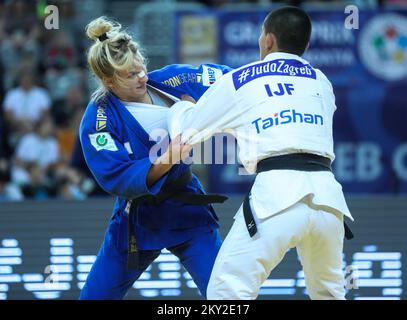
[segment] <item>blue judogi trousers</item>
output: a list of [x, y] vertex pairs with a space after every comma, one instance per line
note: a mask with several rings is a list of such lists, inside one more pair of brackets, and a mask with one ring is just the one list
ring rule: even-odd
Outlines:
[[[117, 300], [122, 299], [133, 284], [147, 268], [160, 254], [161, 250], [140, 250], [140, 269], [127, 270], [127, 252], [119, 250], [115, 244], [115, 239], [108, 230], [101, 248], [88, 276], [80, 295], [80, 300]], [[215, 229], [198, 232], [189, 240], [179, 245], [167, 248], [172, 253], [179, 258], [181, 263], [189, 273], [203, 296], [206, 297], [206, 290], [214, 262], [222, 242], [218, 229], [214, 228]]]

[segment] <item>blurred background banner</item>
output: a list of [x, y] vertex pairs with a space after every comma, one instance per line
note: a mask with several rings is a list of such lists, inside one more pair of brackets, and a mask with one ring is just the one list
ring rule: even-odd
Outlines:
[[[310, 46], [304, 57], [315, 67], [321, 69], [332, 82], [336, 96], [337, 111], [334, 120], [334, 131], [336, 160], [333, 164], [337, 179], [341, 182], [346, 193], [364, 194], [375, 193], [398, 194], [407, 192], [407, 128], [404, 124], [407, 118], [407, 10], [364, 10], [359, 12], [358, 29], [345, 29], [345, 20], [348, 15], [342, 10], [325, 10], [308, 10], [313, 22], [313, 31]], [[267, 10], [245, 11], [218, 10], [211, 13], [205, 12], [179, 12], [177, 26], [178, 44], [174, 46], [177, 56], [181, 62], [194, 64], [198, 61], [213, 61], [233, 67], [237, 67], [258, 59], [258, 38]], [[216, 192], [229, 191], [235, 193], [246, 193], [254, 177], [244, 177], [237, 175], [237, 166], [223, 165], [209, 166], [209, 190]], [[216, 25], [218, 33], [213, 33]], [[206, 48], [201, 52], [196, 48]]]

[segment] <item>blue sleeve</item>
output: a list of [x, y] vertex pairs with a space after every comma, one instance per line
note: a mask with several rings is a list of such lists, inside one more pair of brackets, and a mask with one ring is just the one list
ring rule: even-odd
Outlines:
[[[96, 112], [86, 112], [83, 118], [80, 128], [80, 139], [85, 159], [90, 170], [101, 187], [107, 192], [113, 195], [129, 199], [132, 199], [147, 194], [157, 194], [160, 190], [167, 178], [167, 173], [154, 184], [148, 188], [146, 181], [153, 160], [148, 157], [137, 159], [131, 159], [126, 149], [115, 132], [111, 125], [107, 124], [105, 129], [100, 132], [96, 130], [95, 122], [96, 116]], [[100, 137], [100, 146], [96, 143]]]
[[185, 64], [173, 64], [157, 70], [153, 71], [148, 74], [149, 79], [148, 83], [155, 87], [179, 98], [184, 94], [188, 94], [196, 100], [198, 100], [209, 87], [212, 84], [223, 75], [234, 69], [224, 65], [212, 64], [202, 64], [197, 67]]

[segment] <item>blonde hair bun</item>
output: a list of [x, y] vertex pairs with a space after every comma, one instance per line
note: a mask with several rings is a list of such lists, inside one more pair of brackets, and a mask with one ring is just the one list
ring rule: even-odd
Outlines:
[[86, 33], [87, 37], [91, 39], [91, 40], [98, 41], [100, 36], [101, 36], [105, 33], [107, 33], [109, 39], [110, 38], [114, 35], [111, 33], [117, 33], [120, 31], [121, 27], [120, 23], [115, 22], [104, 16], [102, 16], [90, 22], [86, 27]]

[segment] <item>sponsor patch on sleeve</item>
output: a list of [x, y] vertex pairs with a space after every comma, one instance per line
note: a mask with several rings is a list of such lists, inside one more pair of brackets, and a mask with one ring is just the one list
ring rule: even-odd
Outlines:
[[103, 150], [114, 151], [118, 151], [118, 149], [113, 139], [110, 134], [111, 133], [105, 132], [99, 132], [101, 133], [89, 134], [89, 138], [92, 145], [97, 151]]
[[202, 65], [203, 70], [202, 75], [202, 84], [205, 86], [209, 86], [215, 83], [218, 79], [222, 77], [223, 73], [221, 70], [211, 67], [205, 66], [207, 65]]
[[99, 106], [97, 110], [96, 123], [96, 130], [99, 131], [100, 131], [106, 128], [106, 124], [107, 118], [105, 111], [105, 108], [101, 106]]

